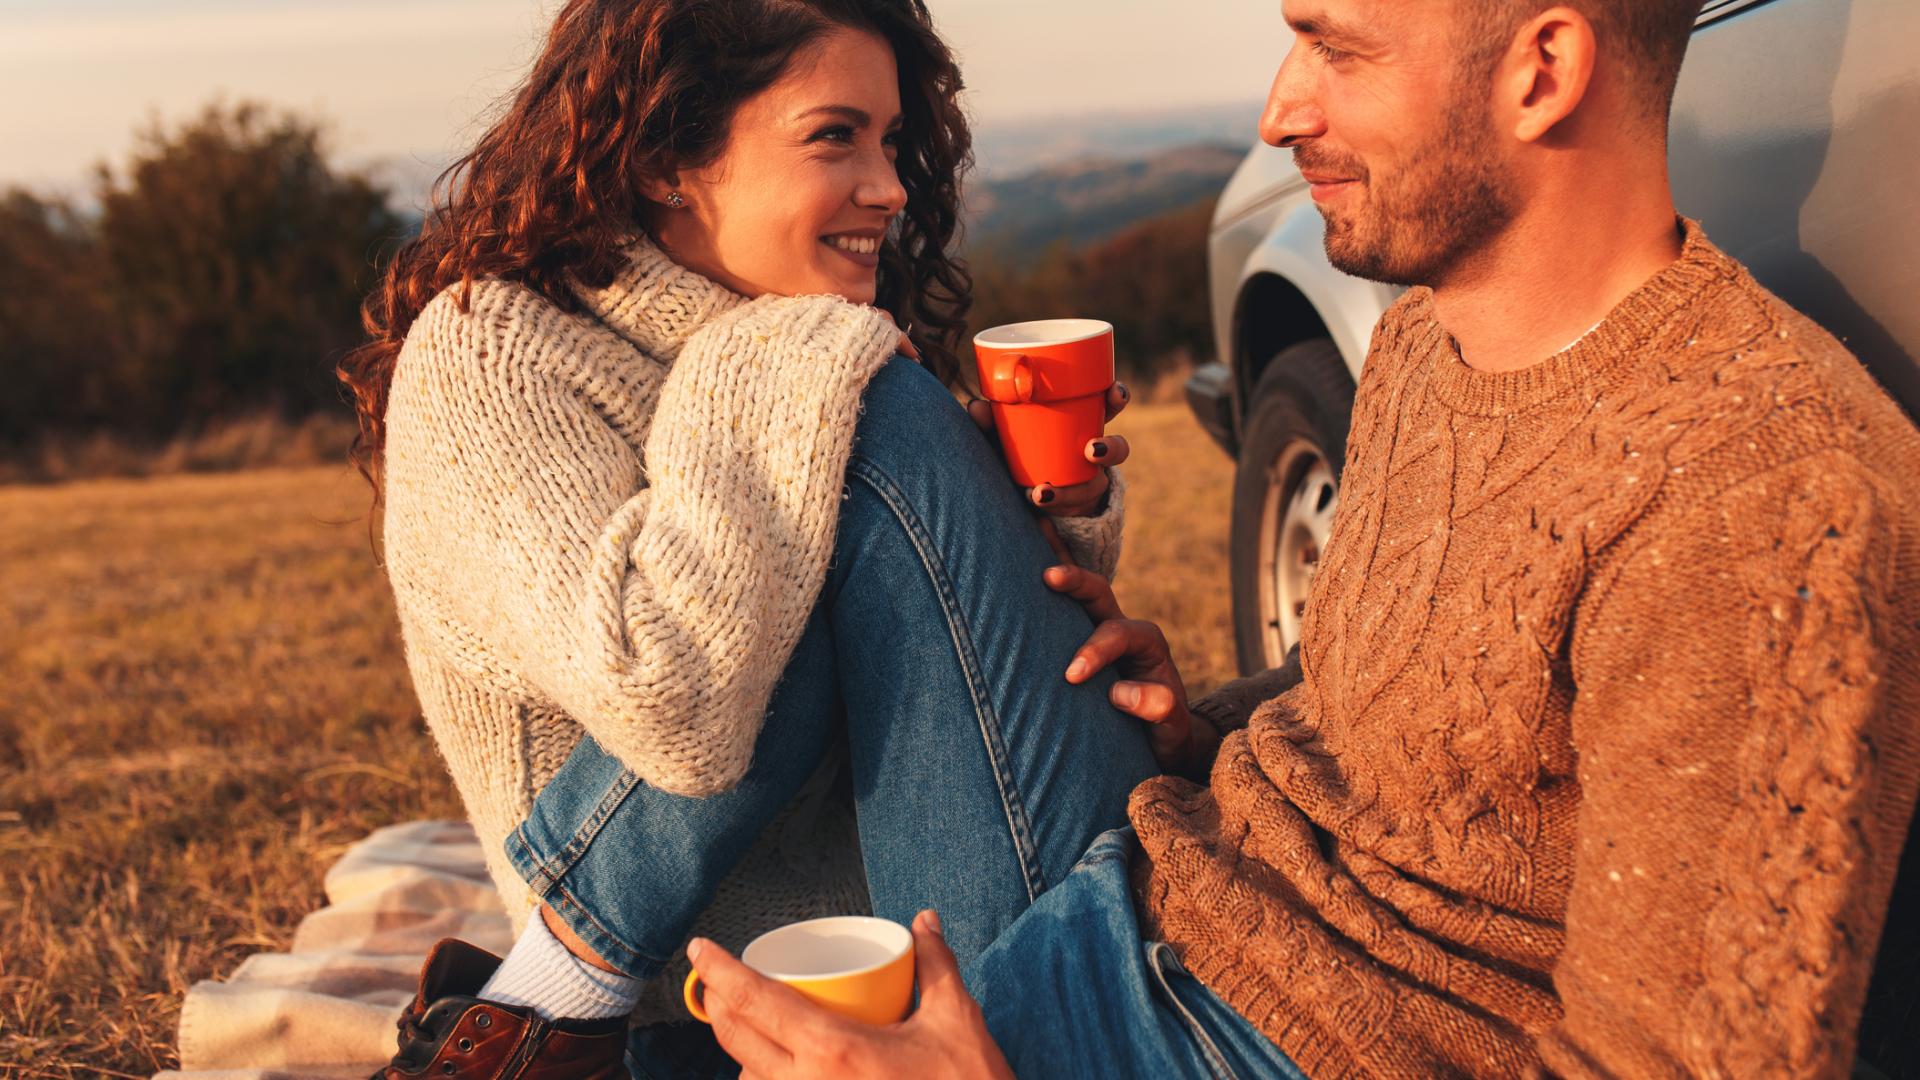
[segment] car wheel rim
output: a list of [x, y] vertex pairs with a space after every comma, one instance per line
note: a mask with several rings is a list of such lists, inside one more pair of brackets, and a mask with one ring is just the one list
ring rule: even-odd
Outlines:
[[1266, 666], [1279, 666], [1292, 644], [1299, 640], [1305, 603], [1330, 531], [1337, 500], [1337, 483], [1324, 453], [1309, 440], [1297, 439], [1285, 445], [1270, 466], [1260, 535], [1260, 610]]

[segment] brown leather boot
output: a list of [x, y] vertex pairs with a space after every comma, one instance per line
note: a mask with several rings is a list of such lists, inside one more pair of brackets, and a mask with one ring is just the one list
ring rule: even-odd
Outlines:
[[629, 1074], [624, 1062], [628, 1025], [625, 1017], [604, 1020], [547, 1022], [537, 1017], [530, 1008], [499, 1004], [474, 997], [501, 962], [497, 956], [451, 937], [436, 944], [423, 967], [419, 991], [399, 1020], [399, 1052], [371, 1080], [454, 1077], [475, 1080], [627, 1080]]

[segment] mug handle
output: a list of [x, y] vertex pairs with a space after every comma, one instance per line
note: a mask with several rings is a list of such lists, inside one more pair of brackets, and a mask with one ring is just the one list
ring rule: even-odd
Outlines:
[[690, 971], [683, 987], [683, 996], [686, 1007], [693, 1016], [702, 1023], [711, 1025], [712, 1021], [702, 1005], [704, 988], [697, 971]]
[[991, 399], [1003, 403], [1026, 403], [1032, 400], [1034, 389], [1033, 373], [1028, 357], [1021, 354], [999, 354], [991, 362], [990, 378], [992, 385]]

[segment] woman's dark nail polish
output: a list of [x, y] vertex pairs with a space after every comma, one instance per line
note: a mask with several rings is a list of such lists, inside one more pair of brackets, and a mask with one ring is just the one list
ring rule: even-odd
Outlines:
[[1043, 505], [1051, 503], [1054, 497], [1054, 492], [1050, 489], [1042, 489], [1036, 493], [1036, 501]]
[[1092, 449], [1092, 456], [1096, 459], [1104, 459], [1108, 453], [1108, 445], [1103, 442], [1094, 442]]
[[1130, 391], [1124, 383], [1116, 382], [1116, 386], [1119, 392], [1121, 399], [1125, 401], [1130, 399]]

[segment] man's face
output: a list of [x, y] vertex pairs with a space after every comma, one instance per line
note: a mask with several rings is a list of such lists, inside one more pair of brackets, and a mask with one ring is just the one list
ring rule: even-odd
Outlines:
[[1286, 0], [1284, 12], [1297, 37], [1273, 84], [1260, 127], [1265, 142], [1291, 149], [1326, 223], [1325, 246], [1330, 263], [1346, 273], [1393, 284], [1436, 284], [1511, 221], [1516, 197], [1491, 124], [1490, 75], [1461, 48], [1454, 26], [1457, 0]]

